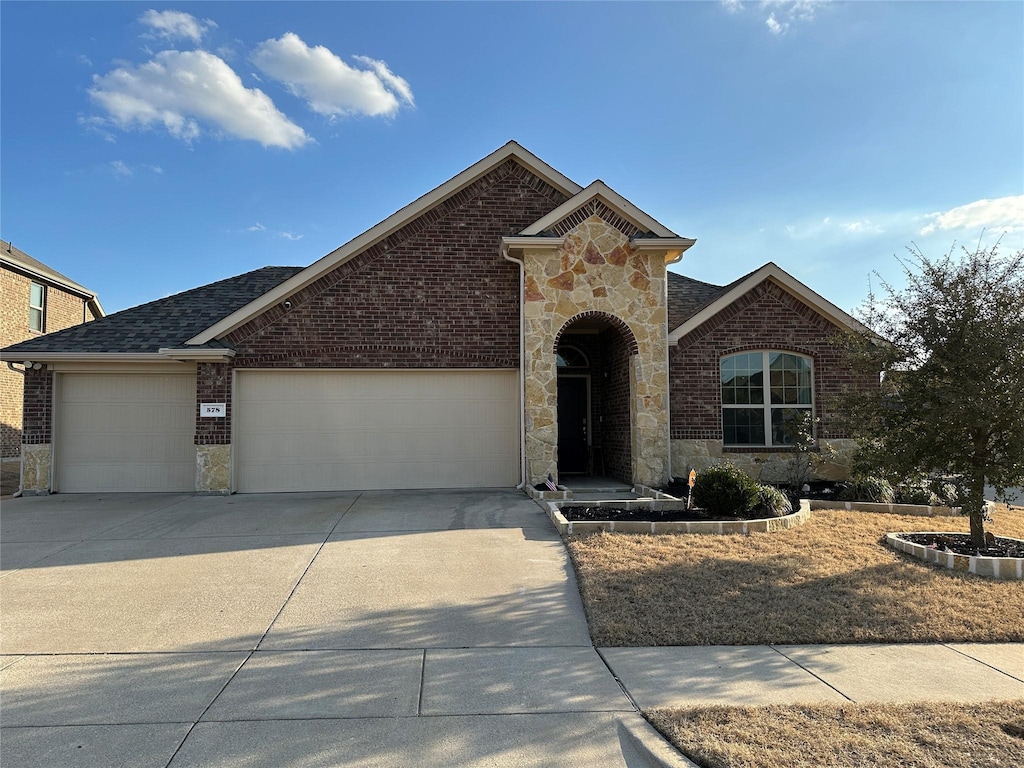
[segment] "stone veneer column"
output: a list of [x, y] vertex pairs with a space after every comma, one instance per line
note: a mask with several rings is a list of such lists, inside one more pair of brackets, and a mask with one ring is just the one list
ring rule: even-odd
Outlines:
[[22, 444], [22, 489], [23, 495], [33, 495], [48, 494], [50, 490], [51, 462], [51, 444]]
[[560, 250], [526, 248], [523, 255], [525, 268], [524, 303], [524, 348], [526, 451], [528, 479], [532, 485], [543, 481], [549, 473], [557, 478], [557, 373], [554, 346], [558, 334], [571, 319], [585, 312], [597, 311], [619, 319], [628, 326], [637, 342], [638, 353], [630, 360], [632, 468], [633, 482], [655, 486], [669, 481], [668, 398], [666, 280], [666, 266], [662, 255], [650, 255], [632, 250], [627, 236], [594, 215], [566, 234]]
[[200, 493], [219, 494], [227, 494], [231, 492], [231, 445], [196, 445], [196, 491]]

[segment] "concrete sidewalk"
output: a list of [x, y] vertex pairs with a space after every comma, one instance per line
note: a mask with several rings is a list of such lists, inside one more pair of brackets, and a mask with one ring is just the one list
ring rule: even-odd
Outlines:
[[599, 653], [642, 711], [654, 708], [717, 705], [753, 706], [774, 704], [955, 701], [966, 702], [1024, 699], [1024, 643], [995, 644], [920, 644], [660, 647], [648, 648], [599, 648]]

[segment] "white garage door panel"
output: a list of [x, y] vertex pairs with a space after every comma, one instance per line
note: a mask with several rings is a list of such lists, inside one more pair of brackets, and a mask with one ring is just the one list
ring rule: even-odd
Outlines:
[[519, 446], [517, 371], [367, 371], [239, 372], [234, 411], [238, 490], [245, 492], [323, 490], [509, 486], [518, 482]]
[[67, 492], [156, 491], [188, 491], [194, 489], [195, 475], [194, 423], [195, 417], [195, 376], [175, 374], [62, 374], [60, 378], [56, 438], [57, 489]]

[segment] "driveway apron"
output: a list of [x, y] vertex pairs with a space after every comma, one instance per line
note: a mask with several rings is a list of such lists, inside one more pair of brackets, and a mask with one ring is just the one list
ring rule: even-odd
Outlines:
[[535, 504], [518, 492], [500, 490], [261, 495], [224, 497], [167, 495], [57, 496], [6, 501], [2, 513], [0, 673], [2, 698], [0, 761], [5, 766], [101, 765], [216, 766], [683, 765], [678, 756], [653, 734], [592, 647], [568, 556], [551, 524]]

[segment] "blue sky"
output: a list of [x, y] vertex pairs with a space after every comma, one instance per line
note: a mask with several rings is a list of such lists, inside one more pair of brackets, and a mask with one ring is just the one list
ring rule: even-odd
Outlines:
[[1024, 2], [985, 2], [381, 3], [53, 3], [4, 1], [0, 6], [0, 236], [98, 292], [108, 313], [265, 265], [308, 265], [513, 138], [582, 186], [599, 178], [676, 232], [699, 240], [675, 269], [698, 279], [723, 284], [771, 260], [848, 311], [864, 300], [872, 270], [899, 284], [899, 257], [913, 241], [929, 256], [1001, 237], [1005, 251], [1024, 249]]

